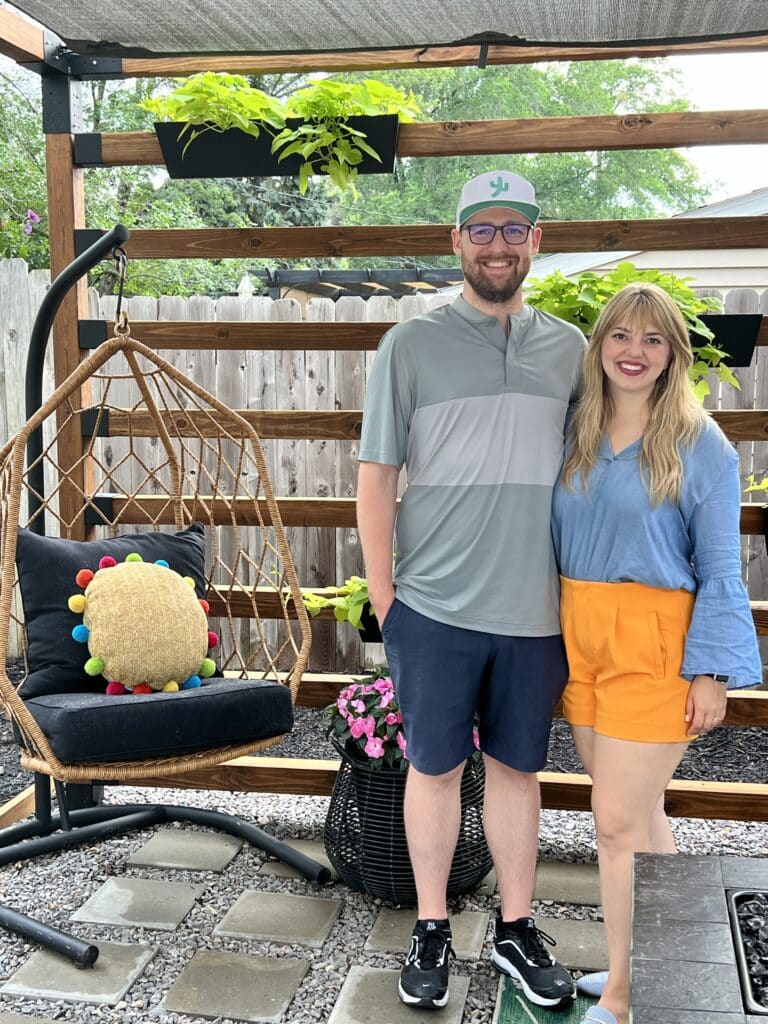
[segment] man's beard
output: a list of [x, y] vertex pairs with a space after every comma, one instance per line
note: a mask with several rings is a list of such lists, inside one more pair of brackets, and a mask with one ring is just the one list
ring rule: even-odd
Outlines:
[[484, 276], [483, 267], [477, 262], [466, 259], [461, 261], [465, 278], [478, 296], [488, 302], [495, 304], [503, 304], [510, 300], [520, 289], [530, 268], [530, 262], [518, 263], [510, 269], [510, 276], [504, 281], [497, 284], [491, 282]]

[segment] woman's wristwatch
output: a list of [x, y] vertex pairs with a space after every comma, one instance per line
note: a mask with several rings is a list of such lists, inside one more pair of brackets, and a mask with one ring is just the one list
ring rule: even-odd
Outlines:
[[724, 684], [728, 684], [730, 677], [727, 675], [715, 673], [704, 673], [702, 674], [716, 681]]

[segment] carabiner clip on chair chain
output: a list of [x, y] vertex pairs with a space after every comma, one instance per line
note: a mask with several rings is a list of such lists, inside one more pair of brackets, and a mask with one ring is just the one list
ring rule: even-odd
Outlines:
[[126, 335], [130, 333], [127, 311], [122, 308], [124, 283], [126, 277], [127, 255], [124, 249], [120, 246], [116, 246], [112, 251], [112, 255], [115, 261], [115, 270], [118, 280], [117, 302], [114, 319], [114, 331], [116, 335]]

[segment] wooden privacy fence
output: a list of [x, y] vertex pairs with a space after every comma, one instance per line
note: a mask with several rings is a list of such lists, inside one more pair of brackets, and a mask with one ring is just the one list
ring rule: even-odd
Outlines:
[[[153, 313], [137, 299], [131, 310], [136, 337], [198, 374], [220, 399], [243, 411], [267, 442], [283, 521], [289, 528], [302, 584], [333, 581], [320, 575], [322, 566], [331, 567], [337, 581], [360, 566], [354, 523], [354, 462], [366, 366], [383, 332], [405, 311], [372, 299], [366, 305], [313, 303], [308, 320], [298, 320], [298, 309], [289, 302], [268, 307], [258, 298], [248, 310], [237, 300], [168, 300], [163, 300]], [[768, 141], [766, 111], [730, 111], [414, 125], [404, 126], [398, 154], [416, 159], [444, 155], [641, 148]], [[400, 256], [444, 255], [450, 251], [450, 225], [166, 230], [142, 230], [129, 223], [132, 234], [127, 249], [129, 258], [221, 258], [251, 256], [280, 259]], [[152, 134], [74, 136], [71, 123], [49, 129], [46, 135], [52, 268], [57, 274], [94, 236], [85, 229], [82, 168], [161, 163], [159, 147]], [[723, 250], [768, 247], [768, 217], [744, 217], [551, 223], [544, 224], [543, 252], [705, 249], [714, 245]], [[175, 786], [305, 793], [329, 793], [337, 762], [247, 758], [173, 781]], [[671, 813], [768, 821], [768, 786], [680, 782], [669, 787]], [[64, 302], [54, 327], [54, 377], [59, 383], [79, 361], [83, 350], [105, 336], [108, 309], [90, 310], [84, 282]], [[752, 407], [757, 377], [763, 378], [762, 350], [768, 343], [768, 311], [765, 306], [755, 377], [738, 397], [724, 396], [720, 418], [730, 436], [740, 444], [745, 467], [765, 456], [753, 447], [768, 437], [768, 410]], [[315, 665], [329, 670], [309, 673], [299, 693], [299, 703], [319, 707], [333, 698], [347, 676], [334, 672], [356, 641], [345, 632], [335, 644], [323, 624], [316, 626]], [[583, 809], [590, 803], [586, 777], [542, 774], [546, 806]], [[746, 692], [729, 697], [727, 723], [768, 727], [768, 693]], [[62, 466], [76, 474], [84, 443], [81, 429], [62, 434], [57, 453]], [[104, 445], [147, 428], [127, 410], [111, 415]], [[112, 511], [123, 523], [141, 525], [156, 500], [148, 493]], [[763, 536], [762, 512], [757, 505], [744, 507], [741, 532], [748, 538]], [[768, 637], [768, 602], [751, 587], [757, 631]], [[86, 536], [87, 526], [75, 500], [64, 512], [76, 536]], [[759, 579], [761, 554], [748, 547], [749, 575]], [[168, 71], [163, 60], [147, 61], [143, 74], [162, 74]], [[55, 79], [54, 84], [74, 103], [69, 83]], [[260, 604], [260, 614], [270, 615], [268, 603]]]

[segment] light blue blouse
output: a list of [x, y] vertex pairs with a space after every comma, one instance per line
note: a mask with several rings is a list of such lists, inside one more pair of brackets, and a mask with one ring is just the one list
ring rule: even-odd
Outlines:
[[558, 479], [553, 496], [552, 531], [561, 575], [572, 579], [602, 582], [635, 582], [663, 589], [684, 589], [696, 595], [681, 674], [690, 680], [697, 674], [721, 673], [730, 676], [729, 689], [750, 686], [762, 682], [762, 670], [753, 620], [741, 574], [739, 523], [741, 497], [738, 456], [714, 421], [708, 420], [693, 448], [682, 450], [684, 485], [679, 505], [667, 501], [653, 507], [639, 473], [640, 439], [614, 457], [608, 438], [603, 438], [596, 464], [588, 477], [586, 495], [578, 475], [570, 492]]

